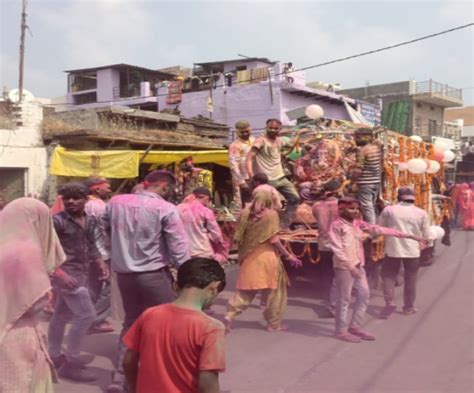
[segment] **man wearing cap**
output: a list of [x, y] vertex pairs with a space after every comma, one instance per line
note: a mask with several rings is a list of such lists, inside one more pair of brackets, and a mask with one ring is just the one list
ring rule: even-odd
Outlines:
[[323, 189], [324, 192], [321, 200], [314, 203], [312, 209], [313, 215], [316, 220], [319, 235], [318, 240], [318, 250], [320, 257], [321, 279], [321, 285], [323, 293], [323, 297], [330, 315], [334, 317], [335, 303], [335, 286], [333, 286], [334, 273], [333, 262], [333, 253], [330, 247], [329, 238], [329, 230], [331, 225], [338, 217], [338, 194], [341, 188], [341, 183], [337, 180], [332, 180], [324, 184]]
[[[89, 198], [85, 206], [85, 211], [87, 215], [96, 217], [97, 224], [94, 235], [97, 248], [105, 262], [110, 266], [110, 242], [106, 233], [102, 220], [106, 207], [106, 202], [109, 198], [111, 194], [110, 184], [107, 179], [98, 177], [90, 177], [84, 183], [90, 190]], [[115, 330], [107, 320], [111, 310], [111, 285], [110, 278], [107, 280], [100, 280], [100, 270], [95, 266], [91, 266], [89, 273], [89, 290], [96, 309], [97, 317], [96, 321], [89, 329], [89, 333], [107, 333]]]
[[241, 120], [235, 124], [237, 139], [234, 140], [229, 147], [229, 161], [235, 193], [235, 201], [244, 205], [251, 200], [251, 194], [249, 184], [249, 175], [246, 166], [246, 159], [255, 138], [251, 136], [251, 127], [249, 122], [245, 120]]
[[376, 214], [375, 207], [380, 189], [382, 161], [382, 153], [380, 145], [374, 139], [373, 129], [368, 128], [361, 128], [356, 130], [355, 135], [355, 143], [359, 148], [356, 155], [356, 164], [352, 174], [352, 183], [357, 186], [357, 198], [359, 202], [361, 212], [365, 221], [371, 224], [376, 224]]
[[200, 257], [213, 259], [221, 263], [227, 262], [228, 258], [228, 246], [223, 238], [221, 230], [218, 224], [214, 213], [209, 207], [212, 196], [210, 190], [204, 187], [198, 187], [193, 192], [185, 198], [184, 202], [178, 205], [177, 208], [183, 223], [190, 242], [191, 254], [191, 258]]
[[[416, 311], [414, 304], [416, 296], [416, 286], [417, 274], [420, 264], [420, 246], [418, 242], [410, 239], [406, 239], [389, 237], [385, 241], [385, 257], [382, 268], [383, 289], [386, 306], [382, 311], [381, 318], [387, 318], [395, 311], [396, 307], [394, 300], [395, 283], [402, 263], [404, 270], [404, 299], [403, 314], [408, 315], [414, 314]], [[383, 226], [390, 227], [417, 237], [422, 238], [426, 241], [430, 240], [431, 234], [430, 235], [428, 214], [423, 210], [415, 206], [415, 193], [413, 188], [409, 187], [400, 187], [398, 191], [398, 203], [387, 207], [383, 210], [379, 218], [379, 224]]]
[[[106, 228], [110, 232], [112, 249], [111, 256], [112, 268], [117, 274], [117, 280], [122, 299], [125, 317], [121, 334], [121, 338], [146, 308], [173, 301], [175, 297], [169, 266], [174, 265], [181, 265], [190, 258], [189, 240], [176, 207], [166, 200], [172, 196], [176, 182], [173, 174], [167, 171], [157, 170], [147, 174], [144, 183], [144, 189], [133, 194], [115, 195], [108, 203], [103, 219]], [[120, 339], [118, 359], [111, 384], [106, 392], [113, 393], [126, 391], [122, 362], [127, 349]]]
[[[335, 337], [345, 342], [357, 343], [363, 340], [374, 341], [375, 336], [361, 328], [370, 297], [370, 293], [364, 268], [365, 260], [363, 246], [363, 241], [371, 236], [393, 236], [421, 240], [414, 235], [393, 229], [370, 224], [359, 219], [360, 214], [358, 200], [352, 197], [344, 197], [338, 200], [338, 211], [339, 217], [332, 223], [328, 234], [330, 247], [333, 252], [333, 258], [336, 292]], [[356, 301], [352, 317], [348, 323], [347, 316], [353, 287], [356, 291]]]

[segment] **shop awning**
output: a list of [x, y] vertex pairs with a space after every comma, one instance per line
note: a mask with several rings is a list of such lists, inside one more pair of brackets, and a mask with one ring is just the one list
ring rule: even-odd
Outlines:
[[[73, 177], [80, 177], [99, 176], [109, 178], [133, 178], [138, 176], [140, 159], [145, 155], [145, 151], [135, 150], [99, 151], [85, 151], [69, 150], [62, 147], [56, 147], [52, 155], [49, 173], [53, 175]], [[191, 156], [195, 164], [212, 163], [224, 166], [229, 166], [227, 150], [193, 151], [155, 151], [151, 150], [143, 159], [142, 163], [164, 165], [181, 162], [185, 158]]]

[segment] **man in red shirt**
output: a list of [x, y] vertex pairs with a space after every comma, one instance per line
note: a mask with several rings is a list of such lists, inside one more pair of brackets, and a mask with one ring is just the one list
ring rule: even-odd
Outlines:
[[225, 329], [223, 324], [207, 315], [202, 311], [211, 305], [226, 285], [225, 272], [217, 261], [205, 258], [193, 258], [179, 267], [177, 280], [178, 298], [172, 303], [152, 307], [147, 309], [132, 326], [123, 339], [128, 348], [123, 364], [125, 374], [127, 378], [130, 393], [220, 393], [218, 373], [225, 370], [224, 338]]

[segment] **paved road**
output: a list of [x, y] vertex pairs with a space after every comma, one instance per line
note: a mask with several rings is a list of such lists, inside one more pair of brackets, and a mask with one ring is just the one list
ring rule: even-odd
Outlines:
[[[260, 312], [256, 305], [250, 309], [236, 321], [235, 328], [227, 339], [227, 371], [221, 378], [223, 393], [461, 393], [474, 392], [474, 337], [473, 333], [474, 317], [473, 299], [474, 295], [474, 232], [455, 232], [452, 247], [439, 246], [434, 266], [422, 268], [419, 281], [417, 305], [420, 311], [411, 317], [396, 313], [387, 321], [376, 318], [384, 302], [379, 293], [373, 293], [365, 327], [377, 335], [377, 341], [357, 344], [344, 343], [331, 338], [334, 320], [325, 317], [319, 300], [314, 299], [314, 281], [300, 278], [290, 287], [290, 296], [286, 319], [291, 330], [287, 332], [269, 333], [263, 330]], [[61, 381], [55, 391], [63, 393], [101, 393], [109, 380], [117, 334], [88, 337], [86, 350], [97, 355], [92, 367], [102, 378], [93, 384], [81, 385]], [[222, 315], [237, 273], [234, 267], [229, 273], [230, 284], [215, 307], [217, 314]], [[401, 305], [401, 292], [398, 288], [398, 304]]]

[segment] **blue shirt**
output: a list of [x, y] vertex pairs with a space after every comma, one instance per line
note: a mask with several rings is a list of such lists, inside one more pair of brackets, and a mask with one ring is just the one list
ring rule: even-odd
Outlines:
[[172, 264], [181, 265], [190, 258], [190, 245], [182, 222], [176, 207], [155, 193], [144, 190], [134, 194], [126, 194], [115, 196], [108, 202], [103, 218], [103, 222], [111, 237], [111, 253], [112, 269], [118, 273], [148, 272], [157, 270]]

